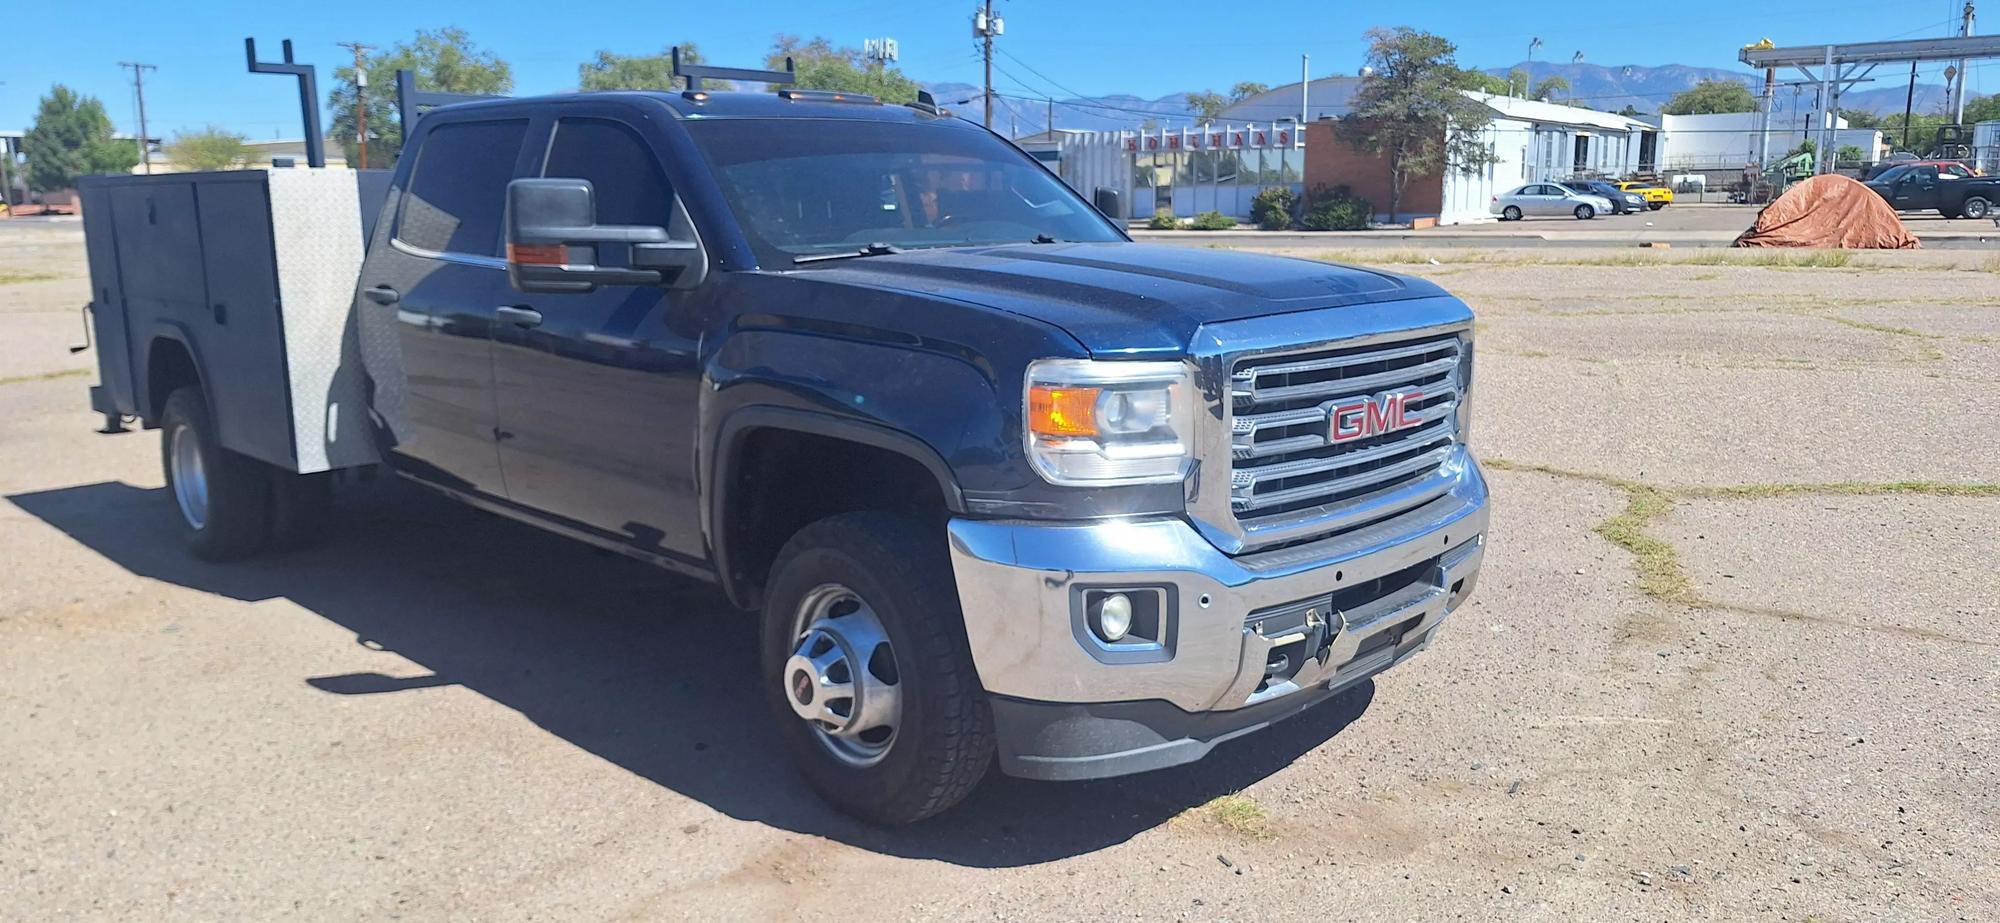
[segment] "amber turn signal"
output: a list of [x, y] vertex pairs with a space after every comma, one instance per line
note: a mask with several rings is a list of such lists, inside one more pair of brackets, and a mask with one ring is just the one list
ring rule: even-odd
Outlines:
[[1065, 387], [1038, 385], [1031, 388], [1028, 402], [1030, 431], [1036, 435], [1058, 437], [1088, 437], [1098, 435], [1095, 408], [1102, 389], [1091, 387]]
[[506, 248], [508, 261], [512, 263], [534, 265], [563, 265], [567, 263], [566, 246], [559, 244], [547, 244], [541, 245], [509, 243]]

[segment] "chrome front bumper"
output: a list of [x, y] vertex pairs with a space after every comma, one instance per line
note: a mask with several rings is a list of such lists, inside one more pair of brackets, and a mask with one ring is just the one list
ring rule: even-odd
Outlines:
[[[957, 519], [949, 526], [950, 550], [971, 652], [985, 689], [997, 696], [1037, 703], [1100, 703], [1163, 702], [1187, 713], [1231, 711], [1354, 684], [1426, 646], [1437, 627], [1474, 588], [1489, 520], [1487, 489], [1477, 467], [1467, 459], [1449, 493], [1392, 519], [1310, 544], [1238, 557], [1222, 554], [1183, 519], [1170, 517], [1062, 523]], [[1165, 634], [1158, 646], [1117, 657], [1089, 631], [1080, 601], [1087, 590], [1105, 587], [1160, 587], [1166, 602]], [[1252, 616], [1320, 597], [1343, 601], [1322, 617], [1331, 643], [1284, 682], [1267, 683], [1267, 665], [1280, 640], [1263, 635]], [[1408, 571], [1418, 576], [1407, 585], [1382, 587], [1382, 595], [1359, 601], [1342, 590]]]

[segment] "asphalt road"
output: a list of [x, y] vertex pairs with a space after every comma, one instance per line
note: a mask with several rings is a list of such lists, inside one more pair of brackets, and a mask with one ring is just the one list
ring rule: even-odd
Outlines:
[[218, 568], [179, 551], [152, 432], [100, 437], [84, 401], [91, 357], [67, 354], [87, 292], [75, 230], [19, 232], [0, 224], [0, 919], [441, 919], [868, 918], [1992, 920], [2000, 917], [2000, 661], [1999, 482], [2000, 269], [1983, 254], [1872, 254], [1839, 268], [1552, 264], [1549, 251], [1386, 255], [1458, 292], [1481, 311], [1474, 446], [1489, 463], [1497, 510], [1482, 584], [1431, 650], [1354, 694], [1181, 769], [1088, 785], [992, 780], [958, 810], [907, 831], [873, 831], [822, 808], [782, 762], [750, 676], [753, 629], [708, 589], [385, 483], [344, 491], [336, 524], [320, 548]]

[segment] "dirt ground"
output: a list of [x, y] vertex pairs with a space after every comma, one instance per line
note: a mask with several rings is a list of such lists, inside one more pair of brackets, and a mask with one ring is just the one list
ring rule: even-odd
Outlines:
[[152, 432], [100, 437], [85, 403], [93, 357], [68, 354], [87, 293], [77, 226], [0, 227], [0, 918], [828, 919], [1470, 919], [1986, 920], [2000, 918], [2000, 483], [2000, 266], [1988, 252], [1920, 252], [1747, 266], [1739, 254], [1378, 250], [1344, 255], [1435, 278], [1480, 310], [1474, 443], [1495, 488], [1494, 525], [1480, 589], [1429, 652], [1343, 699], [1179, 769], [1089, 785], [992, 780], [959, 809], [911, 830], [875, 831], [822, 808], [780, 758], [751, 674], [752, 628], [708, 589], [388, 484], [346, 492], [334, 533], [322, 548], [228, 567], [198, 564], [176, 547]]

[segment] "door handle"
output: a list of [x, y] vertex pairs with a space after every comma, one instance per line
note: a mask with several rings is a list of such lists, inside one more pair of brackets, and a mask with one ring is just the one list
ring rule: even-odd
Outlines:
[[542, 314], [534, 309], [516, 306], [501, 306], [495, 309], [496, 320], [525, 328], [530, 328], [540, 325], [543, 320]]
[[379, 305], [388, 306], [397, 304], [400, 300], [400, 293], [395, 289], [386, 285], [379, 285], [364, 290], [363, 294], [371, 301]]

